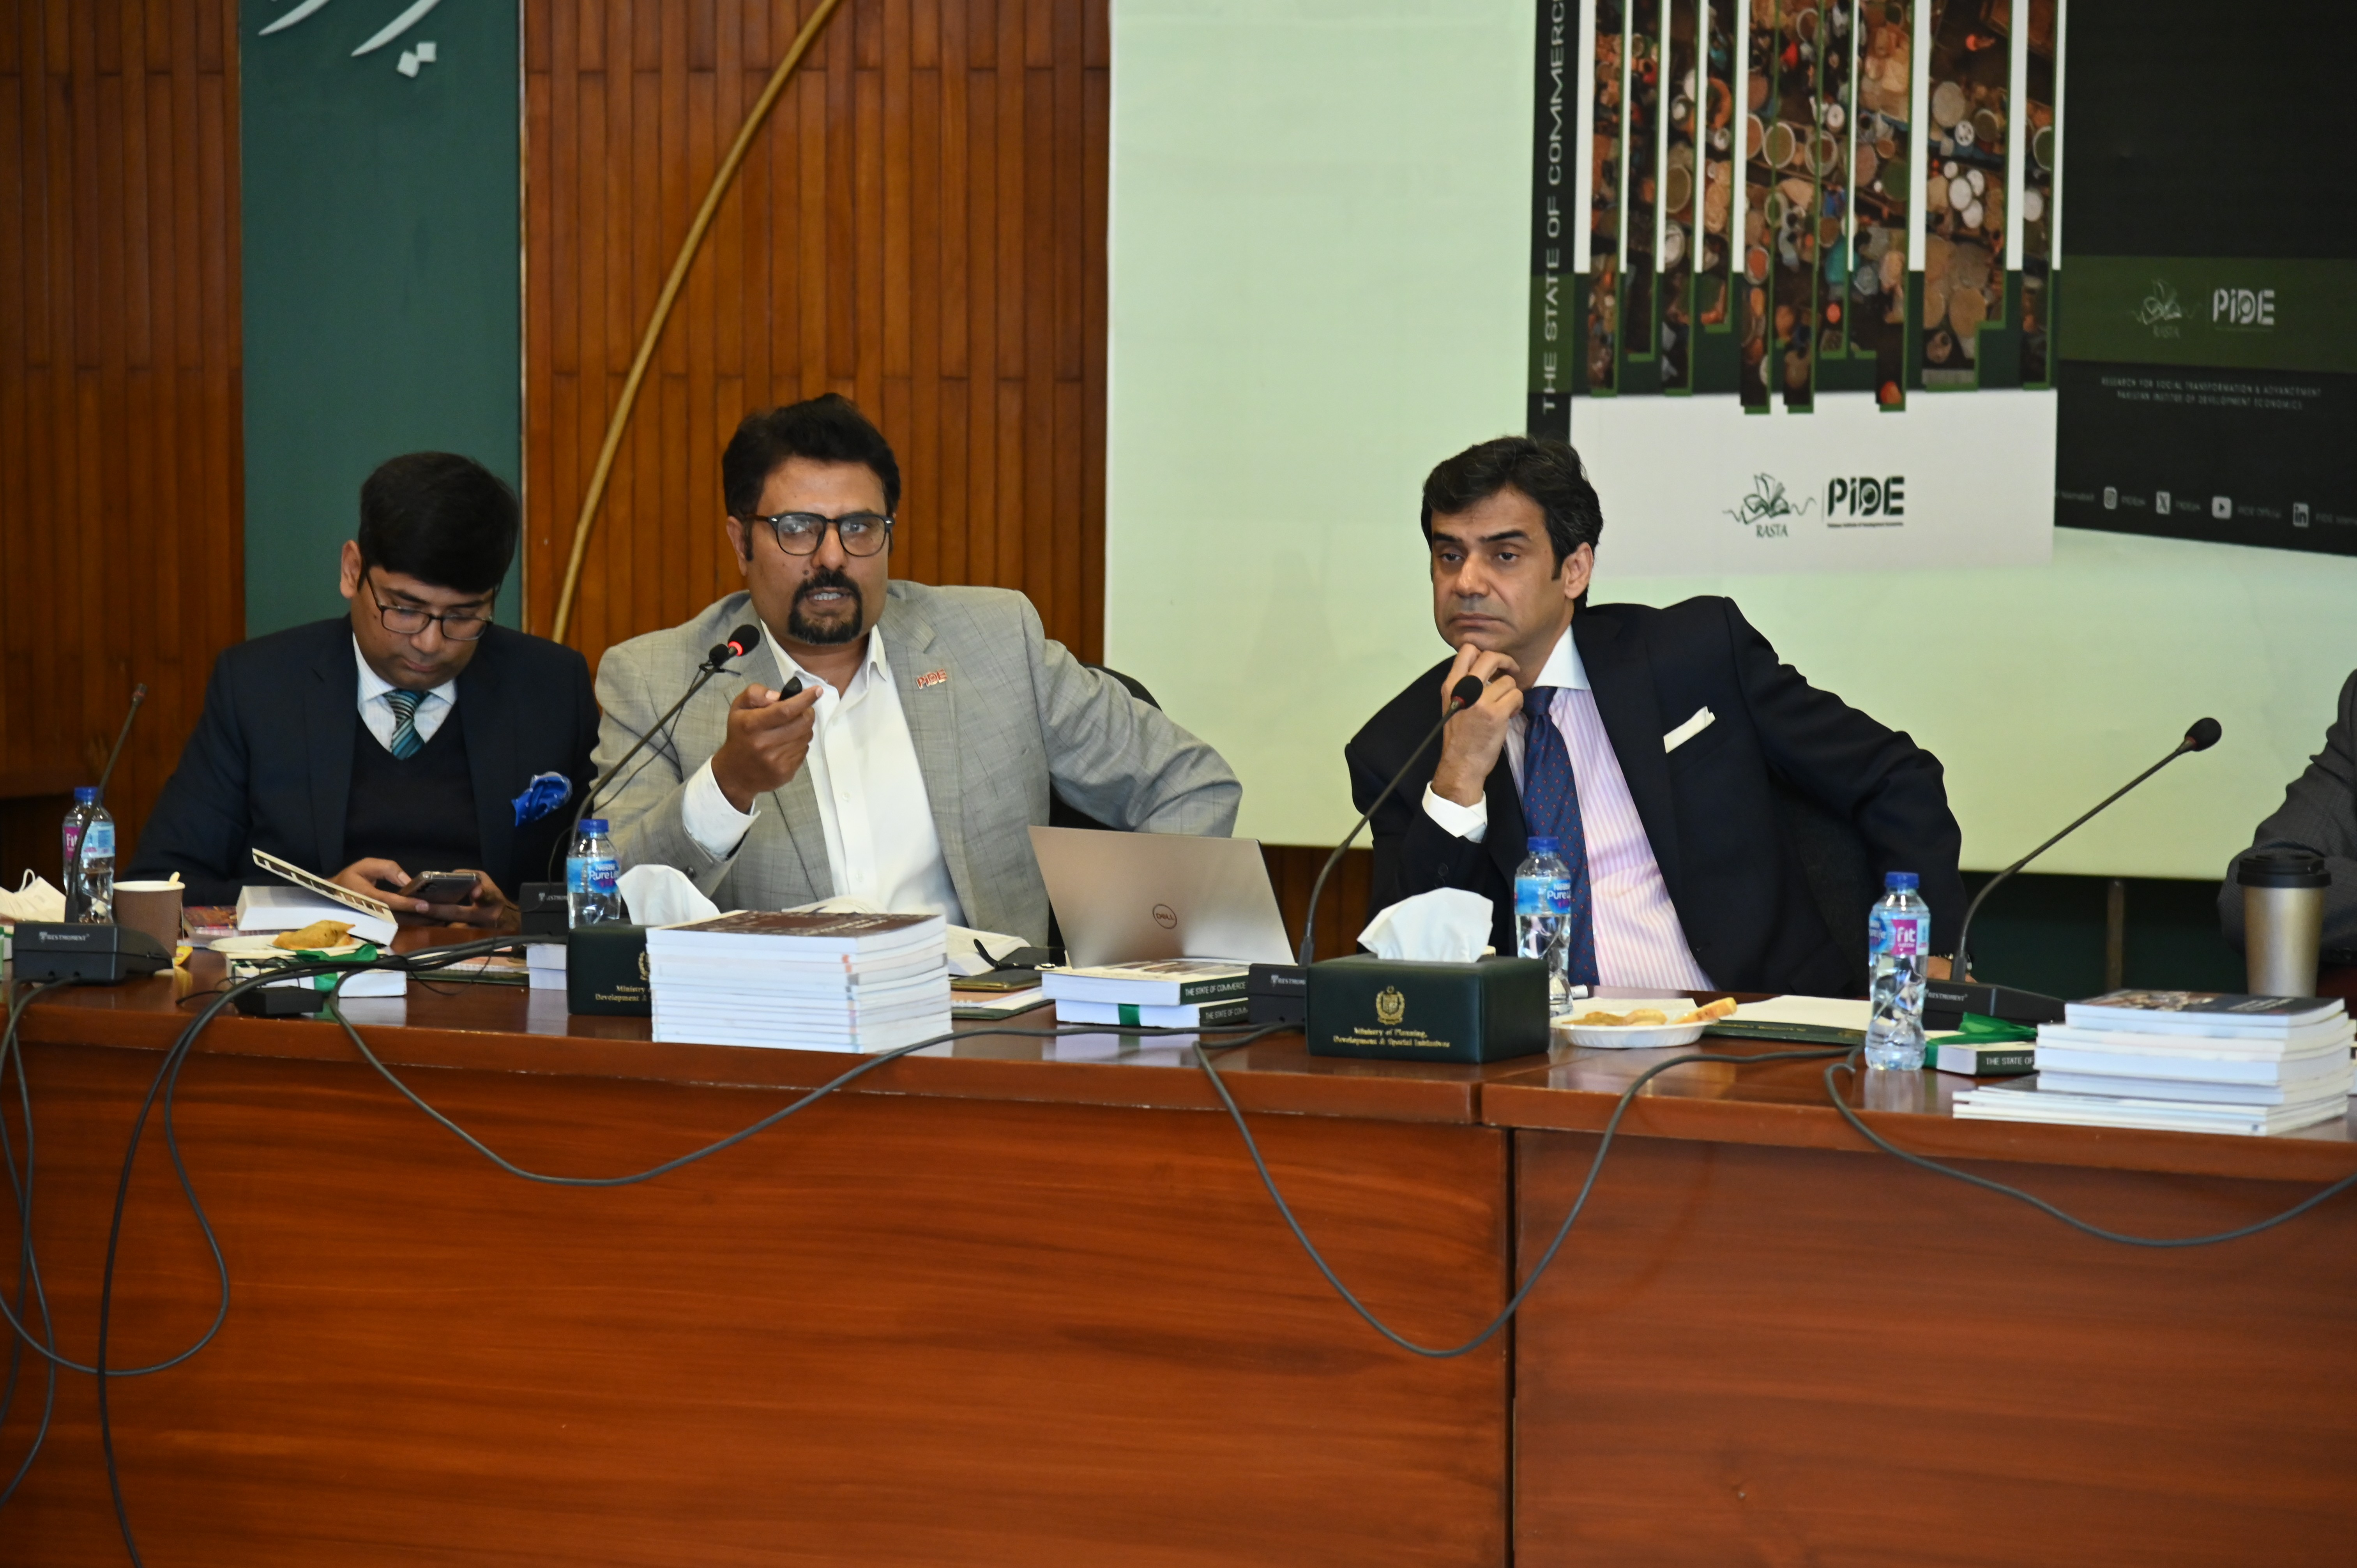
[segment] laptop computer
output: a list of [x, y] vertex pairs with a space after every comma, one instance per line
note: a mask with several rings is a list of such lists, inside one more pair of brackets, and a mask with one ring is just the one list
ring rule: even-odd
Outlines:
[[1290, 963], [1295, 960], [1257, 840], [1033, 826], [1029, 832], [1071, 967], [1085, 967], [1165, 958], [1225, 959], [1241, 962]]

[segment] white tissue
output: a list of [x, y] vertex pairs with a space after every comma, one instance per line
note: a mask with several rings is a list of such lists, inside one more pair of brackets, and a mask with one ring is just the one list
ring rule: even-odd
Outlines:
[[61, 891], [27, 869], [23, 882], [16, 891], [0, 887], [0, 922], [13, 924], [26, 921], [57, 923], [65, 919], [65, 900]]
[[1488, 950], [1492, 918], [1491, 899], [1463, 889], [1441, 888], [1407, 898], [1383, 909], [1359, 935], [1358, 941], [1380, 957], [1394, 961], [1471, 962]]
[[642, 864], [620, 874], [618, 885], [632, 922], [643, 926], [662, 926], [711, 918], [720, 912], [717, 906], [696, 888], [687, 876], [672, 866]]

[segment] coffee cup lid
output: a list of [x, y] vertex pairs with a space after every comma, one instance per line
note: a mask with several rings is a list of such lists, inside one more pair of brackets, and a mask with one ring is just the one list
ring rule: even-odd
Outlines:
[[2267, 888], [2298, 888], [2330, 886], [2332, 878], [2323, 857], [2309, 851], [2291, 849], [2276, 849], [2252, 852], [2237, 864], [2236, 880], [2240, 886]]

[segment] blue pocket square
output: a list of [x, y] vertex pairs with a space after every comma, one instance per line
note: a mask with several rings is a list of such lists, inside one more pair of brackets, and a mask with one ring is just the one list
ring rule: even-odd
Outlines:
[[512, 801], [515, 826], [520, 827], [547, 816], [569, 800], [573, 789], [571, 781], [564, 773], [551, 771], [535, 775], [529, 782], [524, 791]]

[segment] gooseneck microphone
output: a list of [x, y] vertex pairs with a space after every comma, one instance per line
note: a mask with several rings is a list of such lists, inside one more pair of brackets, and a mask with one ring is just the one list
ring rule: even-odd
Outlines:
[[1460, 679], [1450, 692], [1442, 719], [1428, 732], [1323, 865], [1315, 883], [1308, 904], [1298, 957], [1300, 965], [1307, 968], [1314, 959], [1316, 918], [1323, 890], [1332, 871], [1376, 810], [1389, 799], [1400, 782], [1458, 713], [1480, 701], [1485, 688], [1480, 679], [1469, 674]]
[[[144, 682], [135, 686], [126, 713], [95, 791], [97, 803], [102, 807], [106, 789], [136, 716], [148, 694], [148, 688]], [[74, 880], [78, 882], [85, 870], [90, 834], [85, 829], [76, 840], [73, 867]]]
[[106, 763], [97, 788], [100, 803], [104, 801], [105, 791], [136, 716], [148, 694], [148, 687], [143, 682], [135, 686], [128, 709]]
[[2075, 820], [1991, 878], [1974, 898], [1959, 929], [1952, 966], [1952, 983], [1961, 987], [1967, 983], [1969, 972], [1968, 936], [1974, 918], [1991, 892], [2040, 855], [2181, 756], [2208, 749], [2221, 739], [2222, 726], [2213, 718], [2204, 717], [2191, 725], [2174, 749]]
[[[573, 818], [570, 831], [552, 846], [549, 870], [553, 875], [556, 856], [568, 848], [600, 792], [619, 776], [625, 767], [660, 733], [730, 660], [746, 655], [759, 645], [761, 634], [758, 627], [748, 622], [735, 628], [723, 642], [712, 646], [683, 695], [640, 734], [632, 746], [586, 790]], [[790, 695], [800, 687], [796, 680], [781, 695]]]

